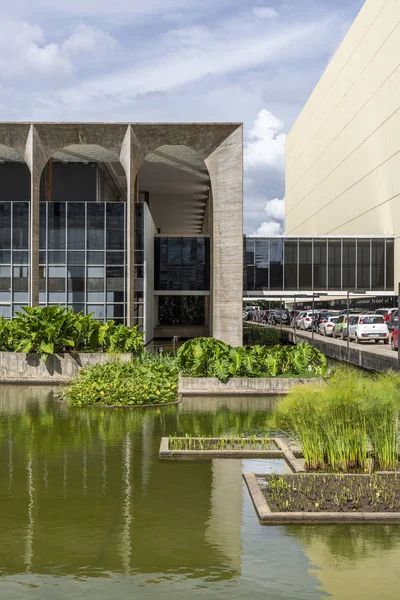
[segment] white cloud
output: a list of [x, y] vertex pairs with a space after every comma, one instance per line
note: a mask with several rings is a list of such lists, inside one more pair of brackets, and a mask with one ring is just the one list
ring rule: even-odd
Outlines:
[[20, 21], [12, 21], [2, 20], [0, 24], [0, 79], [4, 80], [24, 77], [29, 78], [33, 76], [61, 77], [69, 74], [74, 70], [68, 57], [64, 55], [59, 45], [55, 43], [45, 43], [45, 33], [39, 26]]
[[283, 233], [283, 229], [281, 224], [275, 221], [269, 221], [267, 222], [263, 222], [256, 232], [256, 235], [260, 236], [264, 236], [266, 237], [274, 235], [279, 235]]
[[271, 200], [267, 201], [265, 211], [268, 217], [278, 221], [283, 221], [285, 218], [285, 199], [280, 199], [276, 198]]
[[253, 13], [257, 18], [262, 19], [274, 19], [279, 17], [279, 13], [275, 8], [262, 6], [263, 7], [254, 7], [253, 9]]
[[279, 168], [284, 168], [286, 135], [281, 132], [284, 126], [283, 122], [277, 118], [268, 110], [262, 109], [259, 113], [255, 122], [248, 135], [248, 141], [245, 147], [245, 165], [248, 167], [273, 166]]

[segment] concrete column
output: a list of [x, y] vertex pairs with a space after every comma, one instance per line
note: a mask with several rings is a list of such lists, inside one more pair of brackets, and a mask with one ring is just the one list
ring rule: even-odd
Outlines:
[[127, 179], [127, 214], [126, 218], [127, 238], [127, 293], [126, 302], [127, 326], [134, 326], [134, 254], [135, 238], [134, 234], [135, 218], [135, 204], [138, 193], [137, 170], [134, 159], [134, 154], [132, 146], [132, 131], [129, 125], [122, 146], [120, 159], [125, 171]]
[[30, 214], [30, 306], [36, 306], [39, 302], [39, 235], [40, 183], [42, 171], [47, 162], [46, 154], [39, 136], [33, 124], [31, 124], [27, 140], [25, 152], [25, 160], [31, 172], [31, 191]]
[[212, 233], [212, 336], [234, 346], [242, 346], [242, 311], [243, 289], [243, 138], [242, 127], [238, 127], [228, 138], [219, 145], [205, 161], [211, 180], [213, 204]]

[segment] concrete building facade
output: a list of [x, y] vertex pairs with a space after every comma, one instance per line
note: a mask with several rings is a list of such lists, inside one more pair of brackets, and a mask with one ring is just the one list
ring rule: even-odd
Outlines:
[[1, 123], [0, 128], [0, 315], [9, 318], [24, 305], [64, 304], [93, 314], [100, 319], [113, 319], [144, 328], [148, 342], [155, 337], [212, 335], [234, 345], [241, 344], [242, 283], [243, 264], [242, 260], [243, 156], [242, 125], [237, 123], [185, 124], [103, 123]]
[[286, 233], [291, 236], [361, 236], [394, 238], [394, 285], [400, 280], [400, 79], [400, 3], [395, 0], [367, 0], [304, 108], [288, 136], [286, 161]]

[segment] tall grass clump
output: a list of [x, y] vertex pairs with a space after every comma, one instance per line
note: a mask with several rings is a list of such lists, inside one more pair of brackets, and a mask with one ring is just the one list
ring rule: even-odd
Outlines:
[[376, 376], [360, 376], [356, 371], [339, 369], [327, 382], [298, 387], [291, 391], [279, 405], [275, 416], [276, 426], [288, 431], [301, 447], [308, 470], [316, 470], [325, 468], [335, 471], [366, 470], [368, 465], [369, 445], [376, 469], [385, 470], [396, 470], [398, 463], [399, 438], [398, 429], [398, 418], [400, 390], [400, 377], [394, 373]]

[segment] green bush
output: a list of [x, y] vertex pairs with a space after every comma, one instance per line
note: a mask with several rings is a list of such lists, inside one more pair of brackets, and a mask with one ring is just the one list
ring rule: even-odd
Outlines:
[[347, 471], [353, 469], [366, 470], [368, 455], [368, 441], [371, 446], [375, 463], [375, 468], [383, 470], [397, 470], [399, 441], [398, 434], [398, 423], [400, 376], [396, 373], [366, 377], [354, 371], [339, 369], [328, 382], [296, 387], [278, 404], [274, 426], [289, 432], [301, 447], [308, 470], [315, 470], [327, 468], [336, 471]]
[[83, 369], [67, 389], [62, 393], [61, 397], [73, 406], [107, 405], [119, 406], [129, 405], [163, 404], [176, 401], [178, 382], [178, 369], [175, 357], [155, 355], [144, 353], [141, 357], [133, 357], [132, 362], [112, 362], [101, 365], [96, 365]]
[[0, 318], [0, 351], [13, 351], [40, 354], [43, 360], [47, 360], [48, 356], [62, 352], [84, 352], [139, 353], [143, 350], [143, 335], [136, 326], [132, 328], [110, 321], [103, 323], [93, 318], [91, 314], [85, 316], [82, 312], [78, 313], [61, 306], [48, 306], [44, 307], [23, 307], [24, 312], [16, 314], [14, 320], [10, 321]]
[[232, 377], [254, 377], [305, 376], [326, 375], [326, 359], [324, 355], [313, 347], [305, 343], [294, 346], [276, 346], [271, 349], [264, 346], [242, 347], [235, 348], [212, 338], [197, 338], [184, 343], [178, 351], [178, 365], [183, 375], [191, 377], [217, 377], [221, 382], [226, 382]]

